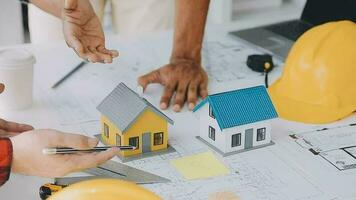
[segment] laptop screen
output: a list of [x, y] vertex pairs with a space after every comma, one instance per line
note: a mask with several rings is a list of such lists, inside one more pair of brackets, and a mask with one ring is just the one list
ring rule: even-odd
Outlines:
[[356, 0], [307, 0], [302, 16], [302, 20], [313, 25], [317, 25], [325, 23], [325, 22], [343, 20], [350, 20], [356, 22]]

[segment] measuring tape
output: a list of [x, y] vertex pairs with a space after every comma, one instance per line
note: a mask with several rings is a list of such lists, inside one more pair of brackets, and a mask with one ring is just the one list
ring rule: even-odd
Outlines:
[[254, 71], [264, 73], [265, 75], [265, 85], [267, 89], [269, 85], [268, 82], [268, 73], [273, 70], [274, 66], [272, 56], [268, 54], [259, 55], [255, 54], [253, 55], [249, 55], [246, 63], [248, 67]]

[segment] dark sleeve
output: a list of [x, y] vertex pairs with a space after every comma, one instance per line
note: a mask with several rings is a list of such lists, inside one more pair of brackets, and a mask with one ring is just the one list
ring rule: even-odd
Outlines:
[[18, 0], [22, 3], [25, 4], [29, 4], [29, 0]]
[[4, 184], [9, 178], [10, 173], [11, 169], [12, 157], [12, 144], [10, 139], [6, 138], [0, 138], [0, 186]]

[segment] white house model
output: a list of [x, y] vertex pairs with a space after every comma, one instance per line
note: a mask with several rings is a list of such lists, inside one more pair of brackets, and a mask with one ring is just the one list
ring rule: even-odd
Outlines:
[[209, 96], [196, 106], [193, 112], [197, 112], [200, 116], [200, 129], [198, 138], [220, 153], [224, 155], [224, 156], [240, 152], [263, 147], [273, 144], [271, 140], [271, 128], [270, 121], [279, 116], [276, 111], [265, 87], [263, 86], [259, 86], [215, 94]]

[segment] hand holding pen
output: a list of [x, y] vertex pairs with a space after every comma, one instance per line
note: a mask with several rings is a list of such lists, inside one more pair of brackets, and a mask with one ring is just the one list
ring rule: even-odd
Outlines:
[[59, 131], [47, 129], [45, 130], [34, 130], [28, 131], [10, 138], [13, 149], [11, 172], [27, 175], [46, 177], [50, 178], [63, 176], [69, 173], [95, 167], [109, 160], [118, 154], [119, 149], [115, 147], [104, 151], [101, 148], [100, 152], [90, 153], [75, 153], [56, 155], [43, 155], [43, 149], [50, 147], [67, 147], [75, 149], [91, 149], [97, 146], [98, 142], [97, 139], [77, 134], [64, 133]]

